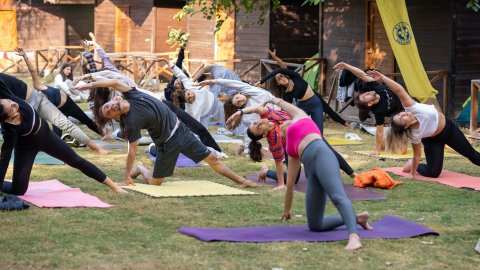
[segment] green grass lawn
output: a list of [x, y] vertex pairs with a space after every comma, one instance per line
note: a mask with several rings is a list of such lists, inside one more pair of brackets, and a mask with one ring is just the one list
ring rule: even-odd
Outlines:
[[[263, 187], [255, 190], [259, 195], [155, 199], [137, 193], [117, 194], [74, 169], [64, 166], [35, 166], [30, 180], [35, 181], [55, 178], [72, 187], [77, 187], [116, 207], [108, 209], [41, 209], [33, 206], [27, 211], [1, 213], [0, 252], [0, 269], [236, 269], [270, 269], [274, 268], [293, 269], [479, 269], [480, 255], [475, 253], [474, 247], [480, 236], [480, 193], [429, 182], [401, 178], [404, 184], [391, 190], [375, 190], [389, 197], [386, 201], [352, 201], [356, 211], [369, 211], [373, 221], [385, 215], [395, 215], [424, 225], [439, 232], [440, 236], [430, 236], [397, 240], [363, 239], [363, 249], [353, 252], [343, 251], [346, 241], [326, 243], [227, 243], [223, 242], [205, 243], [177, 233], [180, 226], [213, 227], [233, 227], [240, 226], [305, 224], [305, 196], [301, 193], [295, 193], [292, 215], [302, 215], [288, 222], [280, 222], [283, 205], [283, 192], [273, 192], [270, 187]], [[371, 150], [374, 143], [374, 137], [355, 130], [365, 141], [364, 145], [335, 147], [339, 152], [349, 155], [348, 162], [359, 172], [378, 167], [402, 166], [404, 161], [384, 161], [354, 154], [354, 150]], [[109, 155], [99, 156], [84, 148], [76, 149], [79, 154], [97, 165], [116, 181], [122, 181], [127, 149], [112, 150]], [[216, 174], [207, 166], [177, 169], [170, 180], [208, 180], [233, 186], [233, 182]], [[240, 175], [258, 172], [263, 163], [273, 167], [273, 162], [254, 163], [243, 157], [234, 157], [235, 146], [221, 145], [230, 157], [223, 161]], [[473, 175], [480, 175], [480, 169], [462, 158], [447, 159], [443, 168]], [[145, 147], [139, 147], [137, 159], [151, 167], [152, 163], [143, 153]], [[330, 202], [327, 207], [327, 214], [337, 214], [336, 210]], [[342, 173], [343, 181], [352, 184], [352, 179]], [[12, 169], [11, 165], [6, 177], [11, 177]], [[331, 127], [341, 129], [338, 125], [327, 123]]]
[[[78, 188], [116, 206], [108, 209], [41, 209], [33, 206], [24, 212], [0, 212], [0, 269], [243, 269], [479, 269], [480, 255], [475, 253], [474, 247], [480, 236], [480, 193], [429, 182], [401, 178], [404, 184], [391, 190], [375, 190], [389, 197], [386, 201], [352, 201], [356, 211], [369, 211], [373, 221], [385, 215], [395, 215], [424, 225], [439, 232], [440, 236], [431, 236], [396, 240], [366, 239], [362, 241], [364, 248], [354, 252], [343, 251], [346, 241], [327, 243], [228, 243], [222, 242], [204, 243], [176, 232], [180, 226], [213, 227], [227, 227], [269, 225], [305, 224], [305, 195], [296, 192], [292, 213], [300, 216], [288, 222], [280, 222], [283, 206], [283, 192], [273, 192], [270, 187], [257, 188], [258, 195], [154, 199], [137, 193], [117, 194], [69, 166], [49, 166], [35, 165], [31, 177], [32, 181], [57, 179], [70, 186]], [[364, 140], [364, 145], [334, 147], [340, 152], [349, 156], [347, 160], [354, 169], [359, 172], [378, 167], [403, 166], [403, 161], [384, 161], [354, 154], [356, 150], [373, 150], [374, 138], [364, 133], [359, 133]], [[77, 153], [94, 163], [116, 181], [122, 181], [127, 149], [113, 150], [106, 156], [97, 155], [84, 148], [76, 148]], [[176, 169], [170, 180], [208, 180], [228, 185], [234, 185], [231, 181], [216, 174], [207, 166], [193, 168]], [[235, 146], [222, 144], [223, 149], [231, 157], [223, 161], [240, 175], [257, 173], [262, 165], [266, 164], [273, 168], [273, 160], [255, 164], [244, 157], [234, 157]], [[446, 159], [443, 168], [473, 175], [480, 175], [480, 169], [464, 158]], [[137, 159], [149, 166], [153, 165], [143, 152], [144, 147], [139, 147]], [[336, 210], [330, 202], [327, 207], [327, 214], [337, 214]], [[343, 181], [352, 184], [352, 179], [342, 173]], [[329, 127], [341, 129], [338, 125], [327, 123]], [[6, 177], [11, 177], [12, 169], [11, 165]], [[86, 132], [94, 138], [100, 138], [91, 132]], [[83, 103], [81, 107], [86, 109], [87, 105]]]

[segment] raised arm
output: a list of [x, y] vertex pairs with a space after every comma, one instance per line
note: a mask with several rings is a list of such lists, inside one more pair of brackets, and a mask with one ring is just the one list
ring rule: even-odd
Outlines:
[[19, 56], [22, 56], [26, 64], [30, 74], [32, 78], [33, 85], [36, 90], [45, 90], [48, 88], [42, 84], [36, 69], [32, 63], [30, 61], [23, 48], [17, 47], [15, 50]]
[[89, 34], [94, 44], [95, 53], [101, 58], [103, 65], [104, 68], [107, 69], [118, 72], [120, 72], [114, 65], [110, 58], [108, 57], [106, 53], [103, 49], [96, 41], [96, 39], [93, 33], [91, 31]]
[[286, 63], [277, 56], [276, 55], [276, 50], [273, 51], [273, 53], [270, 49], [266, 49], [266, 52], [269, 53], [272, 58], [276, 61], [280, 68], [287, 69], [288, 67]]
[[82, 40], [81, 42], [81, 46], [84, 48], [84, 52], [83, 55], [86, 59], [89, 66], [90, 72], [90, 73], [98, 71], [95, 64], [94, 57], [92, 53], [90, 53], [89, 48], [88, 42], [86, 40]]
[[199, 69], [195, 74], [192, 79], [193, 82], [198, 81], [198, 80], [204, 73], [211, 72], [212, 68], [213, 70], [214, 65], [206, 65]]
[[278, 106], [283, 110], [290, 114], [293, 118], [305, 118], [309, 116], [301, 109], [296, 106], [289, 103], [279, 98], [273, 98], [273, 99], [268, 102], [270, 102]]
[[280, 73], [288, 76], [291, 78], [298, 77], [302, 79], [303, 79], [298, 73], [292, 70], [288, 69], [280, 68], [276, 68], [271, 72], [259, 81], [260, 84], [262, 84], [266, 81], [273, 77], [277, 74]]
[[82, 91], [83, 90], [88, 90], [94, 88], [100, 87], [107, 88], [111, 88], [123, 93], [123, 92], [127, 92], [131, 90], [133, 88], [117, 80], [109, 79], [105, 79], [107, 80], [95, 81], [91, 82], [87, 84], [76, 86], [71, 89], [73, 89]]
[[166, 64], [172, 71], [175, 77], [176, 77], [181, 80], [182, 83], [185, 89], [191, 89], [193, 85], [193, 82], [191, 78], [187, 77], [181, 69], [174, 65], [169, 63], [166, 59], [158, 59], [162, 62], [166, 63]]
[[415, 102], [410, 96], [406, 90], [398, 83], [391, 79], [385, 76], [381, 73], [377, 71], [370, 71], [366, 74], [373, 79], [373, 80], [382, 82], [393, 92], [400, 98], [403, 107], [407, 107], [411, 106], [415, 104]]
[[358, 68], [343, 62], [342, 62], [335, 64], [333, 68], [337, 71], [344, 70], [348, 70], [353, 73], [356, 77], [360, 78], [362, 81], [367, 82], [371, 82], [375, 80], [373, 79], [367, 75], [364, 71]]

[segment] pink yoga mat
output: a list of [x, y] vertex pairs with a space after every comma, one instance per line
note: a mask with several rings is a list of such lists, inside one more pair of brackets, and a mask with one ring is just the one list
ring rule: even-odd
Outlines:
[[[443, 170], [438, 178], [433, 178], [422, 176], [417, 173], [416, 180], [422, 180], [440, 183], [458, 188], [467, 188], [476, 190], [480, 190], [480, 177], [476, 177], [467, 175], [461, 173], [449, 171], [447, 170]], [[385, 171], [391, 172], [404, 177], [411, 178], [411, 174], [409, 173], [402, 172], [403, 168], [399, 167], [391, 167], [389, 168], [381, 168]]]
[[79, 188], [72, 188], [59, 182], [59, 181], [55, 179], [53, 180], [49, 180], [38, 182], [30, 182], [28, 189], [25, 195], [19, 196], [21, 199], [33, 204], [38, 207], [50, 208], [57, 207], [87, 207], [108, 208], [114, 206], [103, 202], [96, 197], [82, 192]]

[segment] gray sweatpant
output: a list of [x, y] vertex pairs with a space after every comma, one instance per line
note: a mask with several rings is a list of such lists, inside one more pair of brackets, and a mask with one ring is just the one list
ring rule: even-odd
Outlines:
[[67, 132], [81, 143], [86, 144], [90, 139], [79, 127], [74, 124], [63, 114], [60, 111], [56, 106], [52, 104], [42, 92], [34, 89], [28, 102], [38, 113], [40, 117], [51, 123], [59, 128], [65, 132]]
[[[319, 139], [311, 142], [304, 150], [301, 157], [307, 179], [306, 202], [306, 211], [308, 227], [312, 231], [325, 231], [330, 230], [345, 224], [350, 235], [357, 232], [357, 222], [355, 213], [351, 203], [345, 192], [339, 170], [339, 164], [333, 152], [324, 141]], [[328, 195], [341, 215], [324, 217], [327, 195]]]

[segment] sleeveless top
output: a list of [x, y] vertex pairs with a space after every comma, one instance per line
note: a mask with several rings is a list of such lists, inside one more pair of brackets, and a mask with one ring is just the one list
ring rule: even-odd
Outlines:
[[423, 138], [432, 136], [435, 132], [438, 126], [439, 120], [438, 112], [433, 105], [422, 104], [420, 103], [415, 103], [413, 106], [405, 107], [405, 111], [410, 112], [416, 117], [419, 123], [419, 128], [415, 130], [411, 129], [410, 141], [415, 144], [421, 143], [421, 139]]
[[319, 129], [313, 120], [309, 118], [305, 118], [300, 120], [299, 120], [290, 125], [287, 129], [286, 144], [286, 151], [288, 155], [295, 158], [299, 158], [299, 146], [302, 141], [307, 135], [312, 134], [317, 134], [322, 135]]

